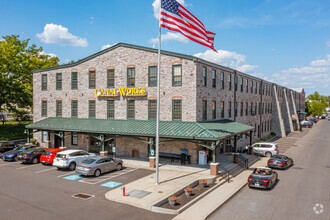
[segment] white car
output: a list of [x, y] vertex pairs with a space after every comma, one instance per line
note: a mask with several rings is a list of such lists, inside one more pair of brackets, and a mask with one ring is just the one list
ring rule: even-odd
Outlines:
[[64, 169], [75, 170], [77, 163], [78, 163], [87, 158], [91, 156], [95, 156], [95, 154], [93, 153], [89, 153], [85, 151], [81, 150], [64, 150], [66, 151], [59, 152], [54, 159], [53, 164], [53, 166], [57, 167], [59, 169]]
[[277, 144], [278, 143], [266, 142], [261, 142], [251, 145], [253, 146], [253, 150], [254, 154], [257, 154], [263, 156], [269, 157], [269, 158], [275, 155], [279, 154], [279, 150]]

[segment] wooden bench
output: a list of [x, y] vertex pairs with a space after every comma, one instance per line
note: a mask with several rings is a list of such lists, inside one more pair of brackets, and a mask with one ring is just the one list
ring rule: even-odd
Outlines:
[[[171, 159], [171, 163], [173, 163], [175, 159], [180, 160], [181, 160], [181, 154], [177, 154], [169, 153], [159, 152], [159, 156], [160, 158], [164, 158]], [[190, 157], [191, 157], [190, 155], [186, 155], [189, 165], [190, 163]]]

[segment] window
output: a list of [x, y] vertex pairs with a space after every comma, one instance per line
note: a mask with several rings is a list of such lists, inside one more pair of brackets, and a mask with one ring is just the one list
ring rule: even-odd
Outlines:
[[216, 88], [216, 70], [213, 69], [212, 72], [212, 87], [215, 88]]
[[237, 102], [235, 102], [234, 105], [234, 114], [236, 118], [237, 116]]
[[243, 102], [241, 102], [241, 116], [243, 116]]
[[263, 84], [262, 87], [262, 95], [264, 95], [265, 86]]
[[212, 119], [215, 120], [216, 118], [216, 101], [212, 101]]
[[135, 87], [135, 68], [133, 67], [131, 68], [127, 68], [127, 87]]
[[115, 118], [115, 100], [107, 100], [107, 117], [108, 119], [113, 118], [111, 119]]
[[257, 103], [255, 103], [254, 115], [257, 115]]
[[56, 90], [62, 90], [62, 73], [56, 73]]
[[[255, 126], [254, 133], [254, 137], [256, 135], [257, 125], [255, 123], [254, 128]], [[250, 138], [251, 138], [251, 137], [250, 136]]]
[[47, 117], [47, 100], [42, 100], [41, 107], [41, 117]]
[[251, 94], [253, 94], [253, 81], [251, 81]]
[[251, 102], [251, 104], [250, 115], [254, 115], [253, 112], [253, 102]]
[[135, 100], [127, 100], [127, 119], [135, 119]]
[[246, 117], [248, 114], [248, 102], [246, 102]]
[[47, 90], [47, 74], [42, 74], [42, 76], [41, 83], [42, 81], [41, 90], [43, 91]]
[[148, 77], [149, 75], [148, 83], [149, 87], [153, 87], [157, 86], [157, 66], [149, 66], [148, 71]]
[[259, 103], [259, 116], [261, 113], [261, 103]]
[[78, 134], [74, 132], [72, 132], [71, 135], [71, 145], [78, 145]]
[[264, 114], [264, 103], [262, 103], [261, 115], [262, 114]]
[[260, 125], [258, 125], [258, 130], [257, 135], [258, 133], [258, 138], [260, 138]]
[[205, 67], [203, 67], [203, 73], [201, 74], [203, 74], [202, 78], [203, 76], [202, 81], [203, 87], [207, 87], [207, 68]]
[[232, 84], [232, 79], [231, 74], [228, 74], [228, 90], [231, 90]]
[[241, 81], [241, 92], [243, 92], [243, 80], [244, 80], [242, 76]]
[[71, 89], [73, 90], [77, 90], [78, 88], [78, 73], [76, 72], [72, 72], [71, 75]]
[[89, 71], [89, 89], [95, 89], [96, 87], [96, 72], [94, 71]]
[[248, 94], [248, 79], [246, 79], [246, 91]]
[[42, 142], [44, 143], [48, 141], [49, 141], [49, 133], [46, 131], [42, 131]]
[[182, 119], [182, 101], [180, 100], [173, 100], [172, 104], [173, 106], [173, 111], [172, 115], [173, 121], [181, 121]]
[[148, 119], [151, 120], [156, 119], [157, 107], [157, 100], [149, 100], [148, 103]]
[[182, 84], [182, 65], [173, 65], [172, 68], [172, 86], [181, 86]]
[[115, 70], [113, 69], [108, 69], [107, 72], [107, 88], [114, 88], [115, 86]]
[[232, 109], [231, 105], [231, 101], [229, 101], [228, 104], [228, 117], [231, 118], [231, 109], [232, 111], [231, 107]]
[[207, 120], [207, 100], [203, 100], [203, 107], [202, 116], [202, 120]]
[[72, 100], [71, 104], [72, 106], [71, 110], [72, 108], [72, 117], [78, 117], [78, 100]]
[[96, 105], [95, 100], [89, 100], [89, 118], [95, 118], [96, 116]]
[[62, 100], [56, 100], [56, 117], [62, 117]]
[[220, 103], [221, 117], [222, 118], [224, 118], [224, 101], [221, 101]]
[[224, 72], [221, 72], [221, 89], [224, 89]]
[[257, 94], [257, 90], [258, 84], [259, 83], [255, 82], [255, 94]]
[[272, 113], [272, 103], [270, 103], [270, 113]]
[[237, 91], [238, 87], [238, 76], [235, 76], [235, 80], [234, 81], [235, 85], [234, 88], [235, 86], [235, 91]]

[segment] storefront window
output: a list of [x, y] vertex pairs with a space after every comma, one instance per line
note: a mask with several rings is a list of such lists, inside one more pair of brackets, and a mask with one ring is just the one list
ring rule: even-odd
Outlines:
[[42, 142], [44, 143], [48, 141], [49, 141], [49, 133], [46, 131], [42, 131]]
[[71, 138], [71, 145], [78, 145], [78, 134], [73, 132], [72, 131]]

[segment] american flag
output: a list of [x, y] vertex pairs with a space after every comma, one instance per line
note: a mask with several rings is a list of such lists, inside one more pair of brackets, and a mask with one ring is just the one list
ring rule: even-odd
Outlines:
[[174, 0], [161, 0], [160, 26], [166, 28], [170, 30], [177, 31], [183, 34], [183, 35], [191, 40], [208, 47], [217, 52], [214, 48], [213, 44], [214, 40], [215, 33], [210, 32], [206, 31], [205, 27], [201, 21], [200, 21], [192, 14], [180, 4]]

